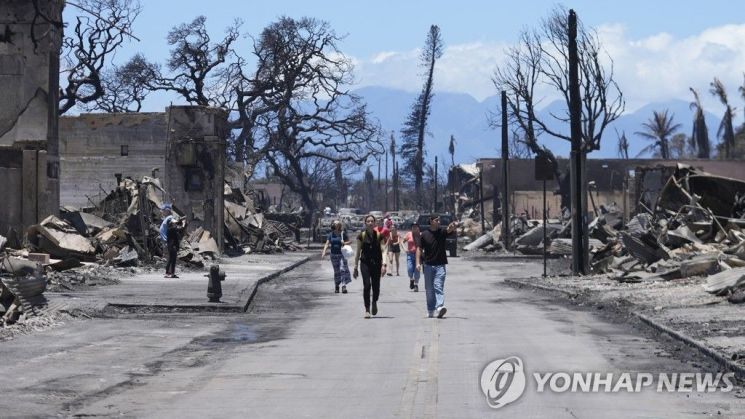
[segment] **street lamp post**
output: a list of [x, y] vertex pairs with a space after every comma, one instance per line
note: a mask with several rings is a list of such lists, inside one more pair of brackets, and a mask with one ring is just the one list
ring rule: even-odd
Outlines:
[[388, 167], [387, 150], [384, 151], [385, 157], [385, 187], [384, 191], [385, 199], [385, 212], [388, 212]]
[[436, 155], [435, 157], [434, 177], [434, 181], [433, 208], [433, 213], [437, 213], [437, 182], [438, 170], [437, 164], [438, 166], [438, 159]]
[[484, 169], [483, 164], [480, 168], [479, 179], [479, 186], [480, 190], [479, 194], [480, 202], [480, 209], [481, 219], [482, 235], [485, 234], [485, 223], [484, 204], [484, 200], [483, 179]]

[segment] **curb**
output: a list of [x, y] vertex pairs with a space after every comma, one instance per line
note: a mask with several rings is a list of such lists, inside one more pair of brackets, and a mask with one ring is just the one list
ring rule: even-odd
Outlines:
[[716, 361], [718, 364], [735, 373], [736, 377], [740, 379], [745, 379], [745, 367], [741, 366], [724, 356], [708, 347], [693, 339], [664, 325], [659, 323], [640, 313], [632, 312], [631, 313], [650, 327], [666, 334], [673, 338], [692, 346], [704, 354]]
[[239, 313], [243, 311], [241, 305], [231, 304], [216, 304], [212, 305], [182, 304], [147, 304], [125, 303], [107, 303], [106, 307], [116, 308], [123, 310], [130, 310], [140, 312], [140, 310], [146, 310], [154, 313], [175, 312], [202, 312], [225, 313]]
[[558, 289], [538, 284], [531, 283], [520, 281], [521, 280], [504, 279], [504, 283], [517, 288], [531, 288], [543, 291], [565, 294], [564, 295], [569, 298], [574, 298], [577, 294], [566, 290]]
[[106, 303], [104, 308], [109, 307], [125, 310], [145, 309], [154, 313], [171, 312], [203, 312], [226, 313], [239, 313], [247, 311], [257, 291], [260, 284], [267, 282], [311, 260], [312, 256], [307, 256], [284, 268], [273, 272], [261, 278], [255, 283], [245, 304], [238, 303], [234, 304], [184, 304], [148, 304], [126, 303]]
[[496, 262], [515, 261], [528, 261], [541, 260], [544, 258], [539, 255], [497, 255], [493, 256], [485, 255], [467, 255], [463, 256], [463, 260], [472, 260], [482, 262], [486, 261], [487, 262], [492, 261]]
[[[738, 379], [745, 380], [745, 367], [739, 365], [728, 358], [686, 335], [676, 331], [640, 313], [633, 311], [627, 312], [634, 316], [651, 328], [666, 334], [672, 338], [695, 348], [702, 354], [714, 360], [716, 363], [730, 371], [734, 372]], [[563, 290], [554, 288], [547, 286], [517, 280], [505, 279], [503, 282], [516, 288], [532, 288], [537, 290], [564, 294], [567, 298], [573, 298], [578, 294]]]
[[312, 256], [307, 256], [291, 265], [261, 278], [255, 283], [253, 289], [252, 289], [247, 301], [243, 307], [243, 312], [247, 312], [256, 295], [260, 285], [269, 281], [311, 260]]

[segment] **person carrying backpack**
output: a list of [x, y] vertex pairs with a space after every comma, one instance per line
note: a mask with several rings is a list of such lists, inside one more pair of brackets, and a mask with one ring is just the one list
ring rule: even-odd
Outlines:
[[186, 219], [182, 216], [179, 220], [173, 216], [170, 204], [164, 204], [162, 208], [164, 217], [159, 230], [161, 239], [165, 242], [168, 260], [167, 258], [165, 278], [178, 278], [175, 271], [177, 255], [180, 245], [181, 238], [186, 226]]
[[[387, 258], [386, 245], [387, 241], [385, 237], [374, 229], [376, 220], [372, 214], [365, 217], [365, 230], [360, 233], [357, 239], [357, 246], [355, 254], [353, 277], [356, 279], [361, 270], [363, 281], [363, 299], [365, 307], [365, 313], [364, 317], [369, 319], [373, 315], [377, 315], [378, 311], [377, 303], [380, 291], [380, 277], [386, 273]], [[372, 304], [370, 297], [371, 290], [372, 292]]]

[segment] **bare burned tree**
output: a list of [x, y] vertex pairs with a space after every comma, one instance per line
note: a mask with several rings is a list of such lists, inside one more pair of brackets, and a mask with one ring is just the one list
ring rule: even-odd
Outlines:
[[520, 135], [520, 131], [516, 129], [513, 129], [511, 135], [509, 138], [509, 157], [515, 159], [529, 159], [532, 153], [526, 142]]
[[378, 124], [372, 120], [360, 98], [346, 90], [352, 80], [352, 64], [336, 46], [341, 39], [326, 22], [310, 18], [294, 19], [284, 16], [264, 29], [254, 44], [254, 53], [258, 63], [255, 73], [247, 78], [241, 68], [233, 71], [241, 76], [236, 88], [238, 118], [237, 125], [242, 132], [237, 138], [247, 154], [264, 154], [265, 160], [288, 187], [300, 196], [306, 208], [312, 211], [318, 206], [313, 197], [317, 191], [307, 175], [309, 164], [318, 165], [323, 161], [333, 163], [328, 173], [332, 173], [335, 162], [350, 162], [360, 166], [370, 155], [383, 154], [383, 145], [378, 136], [379, 130]]
[[[538, 142], [538, 134], [536, 126], [536, 113], [535, 104], [540, 99], [536, 97], [536, 88], [542, 81], [541, 65], [542, 59], [541, 39], [535, 31], [524, 30], [521, 34], [519, 43], [515, 46], [508, 48], [506, 52], [506, 61], [504, 65], [497, 68], [492, 81], [498, 90], [507, 92], [508, 120], [511, 125], [515, 125], [522, 131], [521, 140], [528, 149], [536, 155], [547, 158], [552, 164], [556, 179], [560, 177], [558, 162], [552, 151]], [[501, 108], [497, 111], [489, 115], [489, 123], [494, 129], [501, 126]]]
[[[526, 145], [534, 154], [546, 156], [552, 163], [558, 180], [560, 176], [556, 159], [549, 149], [539, 144], [537, 139], [540, 134], [545, 133], [562, 140], [571, 141], [569, 130], [569, 69], [567, 9], [557, 6], [541, 24], [538, 29], [522, 31], [518, 45], [508, 49], [506, 63], [496, 69], [493, 82], [497, 89], [507, 91], [511, 123], [517, 124], [523, 132]], [[623, 95], [614, 78], [612, 59], [605, 53], [595, 31], [580, 24], [578, 26], [578, 43], [580, 90], [582, 101], [582, 149], [586, 154], [599, 149], [602, 136], [606, 127], [620, 116], [625, 107]], [[557, 91], [566, 105], [566, 111], [560, 114], [552, 113], [548, 119], [538, 118], [535, 107], [543, 98], [537, 96], [536, 87], [545, 83]], [[561, 186], [562, 205], [568, 204], [568, 190]], [[603, 55], [609, 60], [608, 68], [603, 63]], [[550, 120], [567, 129], [559, 130]]]
[[232, 46], [240, 35], [241, 20], [235, 20], [225, 31], [225, 37], [216, 43], [211, 40], [206, 27], [206, 17], [198, 16], [191, 22], [173, 27], [167, 36], [167, 42], [172, 48], [166, 66], [170, 74], [165, 76], [159, 71], [153, 74], [152, 89], [157, 90], [172, 91], [183, 97], [186, 102], [196, 105], [231, 108], [234, 100], [230, 67], [232, 61], [237, 60]]
[[145, 99], [152, 91], [152, 77], [158, 71], [155, 65], [147, 61], [143, 55], [137, 54], [122, 66], [115, 66], [102, 72], [101, 77], [101, 82], [103, 89], [103, 94], [92, 103], [82, 107], [89, 110], [102, 110], [106, 112], [139, 112]]
[[80, 9], [83, 13], [77, 16], [71, 34], [65, 36], [62, 44], [59, 104], [59, 114], [62, 115], [78, 104], [84, 105], [93, 103], [105, 94], [103, 75], [105, 69], [115, 52], [126, 40], [136, 39], [132, 34], [132, 24], [142, 9], [138, 0], [78, 0], [67, 3]]

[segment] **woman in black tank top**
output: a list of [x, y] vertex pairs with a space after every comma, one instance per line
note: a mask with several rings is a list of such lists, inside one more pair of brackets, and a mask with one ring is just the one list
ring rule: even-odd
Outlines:
[[402, 238], [399, 234], [396, 226], [394, 224], [391, 228], [388, 248], [389, 254], [388, 259], [391, 264], [391, 269], [388, 273], [388, 276], [392, 276], [392, 272], [394, 263], [395, 261], [396, 276], [400, 276], [399, 271], [399, 258], [401, 250]]

